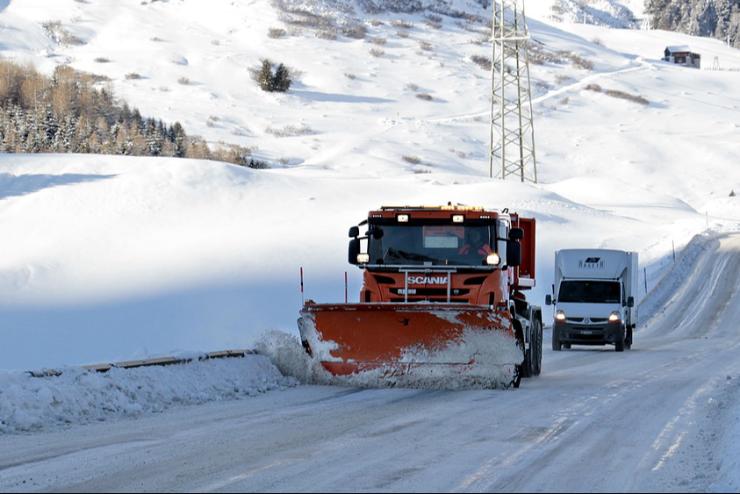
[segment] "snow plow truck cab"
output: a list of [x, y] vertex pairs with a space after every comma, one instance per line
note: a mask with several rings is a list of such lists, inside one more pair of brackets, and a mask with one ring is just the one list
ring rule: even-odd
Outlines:
[[[450, 204], [446, 206], [419, 206], [383, 207], [370, 213], [359, 225], [350, 228], [348, 262], [363, 270], [363, 284], [357, 304], [319, 304], [307, 300], [301, 312], [299, 327], [304, 348], [333, 376], [348, 376], [371, 371], [381, 378], [395, 379], [407, 375], [416, 376], [410, 382], [434, 382], [435, 376], [459, 375], [487, 387], [518, 386], [520, 378], [540, 374], [542, 358], [542, 325], [541, 308], [529, 305], [524, 292], [535, 286], [535, 220], [512, 213]], [[498, 370], [497, 379], [490, 378]]]

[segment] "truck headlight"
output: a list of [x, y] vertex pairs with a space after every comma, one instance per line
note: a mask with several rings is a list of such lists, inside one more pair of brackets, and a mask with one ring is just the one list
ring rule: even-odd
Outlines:
[[555, 312], [555, 320], [561, 322], [565, 321], [566, 320], [566, 316], [564, 312], [565, 311], [559, 310]]
[[621, 318], [619, 312], [615, 311], [609, 315], [608, 321], [611, 323], [615, 323], [620, 322]]
[[500, 262], [500, 257], [497, 253], [493, 253], [488, 255], [486, 259], [486, 263], [489, 265], [498, 265]]
[[357, 255], [357, 262], [360, 264], [365, 264], [369, 263], [370, 259], [370, 255], [366, 253], [362, 253]]

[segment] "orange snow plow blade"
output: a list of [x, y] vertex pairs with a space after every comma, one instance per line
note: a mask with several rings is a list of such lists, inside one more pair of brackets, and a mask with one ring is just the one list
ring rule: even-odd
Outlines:
[[344, 377], [370, 372], [380, 380], [391, 379], [390, 385], [403, 384], [404, 380], [396, 381], [400, 376], [409, 376], [408, 385], [413, 386], [417, 383], [424, 387], [434, 384], [435, 379], [442, 382], [449, 378], [479, 382], [485, 387], [506, 387], [518, 381], [515, 367], [522, 362], [522, 353], [517, 345], [508, 314], [499, 314], [484, 306], [458, 304], [420, 303], [404, 304], [382, 303], [347, 304], [315, 304], [309, 301], [301, 312], [299, 327], [303, 343], [307, 350], [331, 376]]

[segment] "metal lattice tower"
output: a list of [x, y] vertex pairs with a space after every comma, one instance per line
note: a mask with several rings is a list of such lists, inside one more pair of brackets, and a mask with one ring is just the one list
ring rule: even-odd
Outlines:
[[494, 0], [493, 5], [492, 107], [491, 118], [490, 176], [505, 179], [510, 176], [516, 176], [522, 181], [537, 182], [537, 176], [533, 119], [527, 48], [529, 37], [524, 11], [523, 0]]

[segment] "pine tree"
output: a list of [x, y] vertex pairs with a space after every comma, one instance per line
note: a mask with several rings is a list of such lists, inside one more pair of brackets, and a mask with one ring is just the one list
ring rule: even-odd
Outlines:
[[184, 130], [182, 126], [179, 122], [175, 122], [172, 128], [174, 148], [174, 157], [185, 157], [187, 150], [187, 137]]
[[274, 91], [273, 81], [272, 66], [271, 62], [266, 59], [262, 61], [262, 65], [260, 70], [257, 76], [257, 81], [262, 90], [270, 92]]
[[285, 92], [289, 89], [292, 82], [288, 69], [283, 65], [285, 64], [280, 63], [277, 68], [273, 80], [273, 90], [280, 92]]

